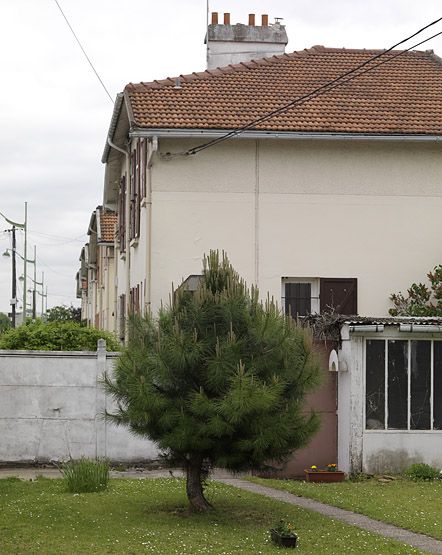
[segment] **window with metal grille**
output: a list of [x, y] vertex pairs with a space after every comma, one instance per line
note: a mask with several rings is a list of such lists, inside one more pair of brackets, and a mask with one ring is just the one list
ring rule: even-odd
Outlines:
[[442, 430], [442, 341], [401, 339], [367, 339], [365, 345], [365, 411], [366, 429], [427, 430]]

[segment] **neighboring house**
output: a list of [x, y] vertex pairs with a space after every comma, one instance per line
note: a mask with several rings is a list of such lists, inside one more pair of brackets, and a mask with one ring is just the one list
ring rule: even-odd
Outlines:
[[[253, 126], [238, 136], [201, 149], [211, 141], [279, 108], [357, 67], [382, 51], [337, 49], [318, 46], [309, 49], [148, 83], [130, 84], [117, 97], [102, 160], [106, 164], [103, 205], [119, 215], [115, 258], [117, 306], [120, 336], [124, 338], [125, 320], [130, 311], [157, 310], [162, 300], [167, 302], [172, 285], [201, 272], [201, 257], [211, 249], [225, 249], [237, 271], [250, 283], [257, 284], [264, 296], [268, 292], [295, 316], [332, 309], [343, 314], [387, 317], [390, 295], [420, 280], [423, 272], [440, 262], [442, 191], [439, 180], [442, 173], [442, 61], [431, 51], [389, 52], [378, 67]], [[209, 68], [214, 35], [235, 40], [236, 34], [227, 25], [224, 33], [209, 26]], [[335, 405], [327, 409], [328, 429], [336, 428]], [[348, 370], [351, 376], [353, 361], [360, 373], [365, 354], [361, 351], [359, 360], [353, 358]], [[259, 37], [255, 25], [248, 25], [241, 36]], [[346, 471], [354, 468], [341, 451], [340, 459]], [[339, 418], [344, 419], [345, 401], [353, 407], [354, 398], [343, 400]], [[320, 464], [333, 461], [325, 454], [312, 462]], [[238, 55], [238, 41], [231, 50]], [[370, 62], [363, 71], [378, 63]]]
[[113, 211], [99, 206], [92, 213], [88, 229], [89, 241], [82, 250], [80, 257], [81, 266], [77, 276], [77, 297], [82, 299], [82, 319], [92, 326], [112, 332], [116, 332], [115, 277], [114, 245], [117, 222], [117, 214]]

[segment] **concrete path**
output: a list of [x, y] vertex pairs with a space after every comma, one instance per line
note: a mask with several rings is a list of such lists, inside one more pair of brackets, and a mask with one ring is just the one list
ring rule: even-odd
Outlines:
[[291, 493], [263, 486], [239, 479], [231, 478], [219, 478], [218, 480], [226, 484], [251, 492], [267, 496], [271, 498], [298, 506], [302, 508], [315, 511], [331, 518], [392, 539], [429, 553], [442, 554], [442, 541], [434, 539], [428, 536], [416, 533], [379, 521], [375, 520], [363, 515], [328, 505], [306, 498], [297, 496]]

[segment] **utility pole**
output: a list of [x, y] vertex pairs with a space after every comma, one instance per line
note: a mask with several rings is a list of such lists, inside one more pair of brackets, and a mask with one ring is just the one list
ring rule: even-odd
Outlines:
[[44, 300], [45, 296], [44, 295], [44, 272], [42, 272], [41, 287], [42, 287], [41, 300], [41, 317], [43, 320], [44, 310]]
[[17, 301], [16, 288], [17, 285], [16, 280], [16, 235], [15, 233], [16, 229], [14, 225], [12, 228], [12, 296], [11, 300], [12, 322], [12, 327], [15, 328], [16, 326], [16, 305]]
[[[23, 224], [15, 222], [6, 217], [1, 211], [0, 216], [15, 228], [20, 228], [24, 230], [24, 257], [19, 256], [24, 260], [24, 271], [23, 304], [23, 323], [26, 319], [26, 290], [27, 254], [27, 202], [25, 202], [25, 219]], [[13, 255], [15, 258], [16, 249], [13, 245]]]
[[27, 311], [27, 301], [26, 297], [27, 291], [27, 202], [25, 202], [25, 212], [24, 225], [22, 226], [24, 230], [24, 272], [23, 277], [24, 275], [23, 288], [23, 323], [27, 322], [26, 321]]
[[32, 317], [34, 321], [35, 320], [37, 316], [36, 311], [36, 288], [37, 284], [36, 275], [36, 247], [34, 244], [34, 277], [33, 281], [34, 285], [33, 290], [32, 313]]

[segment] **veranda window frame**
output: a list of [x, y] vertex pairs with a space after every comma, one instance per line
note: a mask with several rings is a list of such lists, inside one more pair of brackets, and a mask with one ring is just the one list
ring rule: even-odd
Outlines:
[[[442, 338], [426, 337], [421, 336], [417, 337], [407, 336], [406, 337], [396, 335], [387, 337], [378, 337], [372, 336], [364, 338], [363, 349], [363, 374], [364, 378], [363, 385], [363, 396], [364, 433], [377, 433], [381, 432], [396, 433], [442, 433], [442, 428], [434, 428], [434, 375], [435, 371], [434, 358], [434, 344], [437, 342], [442, 344]], [[430, 427], [421, 429], [411, 427], [411, 341], [430, 341]], [[389, 341], [407, 341], [407, 428], [388, 428], [388, 365], [389, 359], [388, 355]], [[367, 392], [367, 341], [375, 341], [384, 341], [384, 428], [367, 428], [367, 416], [366, 412]]]

